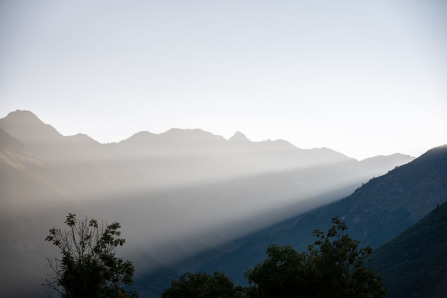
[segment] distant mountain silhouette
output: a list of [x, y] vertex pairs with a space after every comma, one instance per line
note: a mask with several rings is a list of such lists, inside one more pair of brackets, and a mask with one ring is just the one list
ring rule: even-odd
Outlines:
[[226, 142], [224, 138], [199, 129], [172, 129], [160, 134], [155, 134], [148, 132], [140, 132], [121, 142], [118, 144], [129, 148], [134, 147], [134, 148], [138, 147], [145, 150], [147, 156], [187, 155], [216, 154], [223, 150], [225, 148], [222, 148]]
[[75, 135], [66, 137], [71, 143], [76, 144], [91, 145], [95, 145], [99, 144], [98, 142], [87, 135], [85, 134], [80, 133]]
[[10, 135], [27, 144], [32, 145], [42, 143], [53, 144], [61, 141], [63, 137], [59, 132], [51, 126], [44, 123], [36, 116], [32, 113], [28, 111], [19, 111], [9, 113], [5, 118], [0, 119], [0, 127]]
[[378, 178], [374, 178], [359, 188], [351, 195], [341, 200], [319, 208], [274, 226], [261, 230], [254, 234], [239, 240], [236, 249], [222, 253], [219, 257], [215, 256], [198, 270], [209, 271], [217, 270], [226, 272], [238, 283], [244, 283], [243, 272], [248, 268], [253, 266], [265, 257], [265, 250], [269, 244], [274, 243], [282, 245], [291, 244], [299, 250], [304, 250], [313, 240], [312, 231], [316, 229], [326, 230], [331, 218], [338, 216], [347, 224], [349, 233], [353, 239], [360, 240], [361, 246], [368, 246], [377, 247], [384, 243], [389, 241], [424, 217], [439, 204], [447, 201], [447, 146], [441, 146], [428, 151], [420, 157], [409, 163], [401, 166]]
[[241, 143], [246, 143], [251, 141], [242, 133], [238, 131], [229, 139], [230, 142]]
[[[330, 149], [300, 149], [283, 140], [253, 142], [239, 133], [229, 140], [199, 129], [173, 129], [161, 134], [140, 132], [118, 143], [101, 144], [85, 135], [63, 136], [29, 111], [17, 111], [0, 120], [0, 147], [1, 151], [0, 172], [1, 241], [6, 244], [2, 247], [2, 264], [11, 269], [0, 285], [6, 294], [7, 289], [37, 292], [43, 279], [33, 281], [38, 274], [43, 274], [40, 260], [44, 260], [48, 252], [43, 239], [48, 228], [60, 225], [68, 212], [122, 223], [124, 236], [130, 243], [123, 252], [138, 261], [137, 270], [153, 269], [184, 260], [200, 251], [221, 251], [221, 244], [228, 243], [224, 249], [232, 250], [240, 246], [236, 239], [246, 234], [346, 196], [363, 183], [413, 159], [409, 156], [397, 155], [364, 161], [358, 161]], [[16, 258], [23, 260], [26, 270], [14, 269]], [[198, 268], [204, 263], [198, 262], [184, 266]], [[14, 286], [13, 278], [17, 284], [27, 284], [31, 287]], [[31, 290], [33, 284], [37, 287]]]
[[447, 203], [443, 203], [416, 224], [392, 240], [381, 246], [373, 253], [371, 267], [382, 276], [384, 284], [388, 287], [388, 297], [445, 297], [447, 290]]

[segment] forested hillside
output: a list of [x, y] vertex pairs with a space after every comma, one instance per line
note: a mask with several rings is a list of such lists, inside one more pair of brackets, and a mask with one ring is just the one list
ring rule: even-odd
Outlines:
[[333, 217], [337, 216], [345, 222], [349, 228], [348, 233], [355, 239], [359, 240], [362, 246], [370, 245], [375, 248], [392, 239], [424, 217], [439, 204], [447, 201], [447, 146], [442, 146], [430, 150], [414, 161], [393, 170], [383, 176], [372, 179], [349, 196], [337, 202], [324, 206], [272, 227], [262, 230], [255, 234], [240, 240], [239, 247], [232, 252], [222, 254], [210, 261], [199, 270], [209, 271], [220, 270], [230, 275], [237, 282], [244, 283], [243, 272], [263, 258], [265, 249], [269, 244], [274, 243], [281, 245], [291, 244], [299, 250], [305, 249], [307, 244], [311, 242], [313, 229], [327, 229], [327, 222]]
[[371, 268], [381, 275], [384, 283], [388, 289], [388, 297], [445, 297], [447, 289], [447, 203], [443, 203], [416, 224], [389, 242], [381, 246], [373, 253], [372, 258]]

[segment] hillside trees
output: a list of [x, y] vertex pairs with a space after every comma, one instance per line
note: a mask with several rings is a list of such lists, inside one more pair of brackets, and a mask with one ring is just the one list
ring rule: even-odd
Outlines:
[[388, 288], [388, 297], [445, 297], [447, 292], [447, 260], [446, 256], [447, 250], [447, 203], [444, 203], [436, 208], [420, 221], [394, 239], [375, 250], [371, 257], [371, 267], [382, 275], [385, 284]]
[[364, 265], [364, 260], [373, 252], [370, 247], [359, 249], [359, 241], [351, 239], [349, 235], [344, 233], [347, 228], [345, 224], [337, 218], [332, 218], [332, 225], [326, 233], [319, 230], [314, 230], [315, 242], [308, 247], [307, 251], [299, 252], [289, 245], [285, 246], [271, 245], [267, 248], [267, 259], [246, 271], [245, 276], [250, 284], [247, 288], [235, 287], [230, 279], [222, 273], [215, 272], [213, 277], [206, 273], [186, 273], [177, 281], [171, 281], [171, 287], [163, 292], [163, 298], [198, 297], [239, 297], [243, 296], [252, 298], [297, 297], [342, 298], [383, 297], [386, 291], [379, 276]]
[[331, 228], [325, 233], [319, 230], [314, 231], [314, 235], [317, 239], [313, 245], [309, 245], [307, 252], [298, 252], [290, 246], [284, 246], [270, 245], [267, 250], [267, 259], [245, 273], [250, 285], [248, 292], [248, 297], [383, 297], [386, 291], [378, 275], [364, 265], [364, 259], [373, 251], [370, 247], [359, 249], [359, 242], [351, 238], [343, 232], [347, 229], [345, 224], [337, 218], [333, 218]]
[[65, 224], [69, 227], [64, 230], [52, 228], [45, 240], [50, 242], [61, 250], [61, 256], [53, 259], [47, 259], [49, 266], [52, 270], [54, 275], [46, 279], [46, 283], [44, 285], [57, 292], [63, 297], [125, 297], [134, 296], [137, 294], [127, 292], [123, 285], [131, 285], [134, 272], [134, 267], [130, 261], [126, 261], [115, 256], [115, 249], [125, 243], [125, 239], [120, 238], [120, 224], [116, 222], [109, 225], [100, 224], [97, 220], [86, 218], [78, 221], [75, 214], [70, 213], [66, 218]]

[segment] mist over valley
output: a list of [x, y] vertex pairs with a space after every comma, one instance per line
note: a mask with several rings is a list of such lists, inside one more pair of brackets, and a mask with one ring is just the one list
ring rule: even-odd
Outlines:
[[[268, 226], [347, 196], [362, 184], [414, 159], [402, 154], [374, 157], [359, 161], [327, 148], [311, 149], [300, 149], [284, 140], [253, 142], [239, 132], [228, 139], [197, 129], [175, 129], [159, 134], [140, 132], [118, 143], [101, 144], [85, 135], [63, 136], [53, 127], [40, 121], [38, 117], [29, 111], [17, 111], [0, 120], [0, 142], [2, 250], [2, 260], [11, 271], [2, 273], [2, 288], [11, 293], [41, 291], [40, 286], [45, 275], [45, 259], [53, 250], [43, 241], [50, 227], [58, 226], [69, 212], [110, 222], [117, 221], [121, 223], [127, 242], [121, 253], [137, 265], [137, 275], [167, 267], [173, 268], [182, 261], [206, 251], [232, 251], [238, 247], [237, 239]], [[192, 270], [199, 269], [200, 265], [189, 262], [181, 268]], [[28, 286], [20, 287], [25, 282]]]

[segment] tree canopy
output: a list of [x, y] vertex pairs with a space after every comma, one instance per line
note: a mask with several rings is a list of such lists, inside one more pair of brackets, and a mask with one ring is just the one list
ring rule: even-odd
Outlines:
[[127, 292], [123, 285], [131, 285], [134, 272], [134, 267], [130, 261], [124, 260], [115, 256], [115, 249], [125, 243], [125, 239], [120, 238], [120, 224], [116, 222], [109, 225], [101, 224], [95, 219], [88, 220], [88, 218], [79, 221], [74, 214], [69, 213], [65, 221], [67, 228], [63, 230], [54, 228], [50, 229], [46, 241], [50, 242], [61, 250], [61, 256], [53, 259], [48, 258], [48, 263], [54, 275], [47, 278], [44, 285], [58, 292], [63, 297], [75, 298], [80, 297], [123, 297], [136, 296], [136, 294]]
[[180, 277], [178, 281], [171, 281], [171, 287], [163, 292], [163, 298], [212, 297], [239, 297], [262, 298], [290, 297], [349, 298], [376, 298], [383, 297], [386, 291], [379, 276], [364, 265], [364, 261], [373, 250], [369, 247], [359, 249], [359, 241], [351, 239], [349, 235], [344, 233], [347, 228], [345, 224], [337, 218], [332, 218], [332, 225], [326, 233], [316, 229], [313, 234], [317, 238], [313, 244], [308, 246], [307, 251], [299, 252], [289, 245], [285, 246], [271, 245], [267, 248], [267, 259], [259, 263], [252, 269], [246, 270], [245, 275], [250, 285], [246, 288], [235, 287], [230, 278], [223, 273], [215, 272], [213, 276], [206, 273], [186, 273]]
[[246, 271], [245, 275], [249, 282], [248, 297], [376, 297], [383, 297], [386, 291], [378, 275], [364, 265], [364, 260], [373, 250], [369, 247], [359, 249], [359, 242], [350, 238], [348, 234], [343, 233], [347, 228], [345, 224], [337, 218], [333, 218], [331, 227], [326, 234], [319, 230], [314, 230], [314, 235], [317, 239], [314, 244], [309, 246], [307, 252], [298, 252], [290, 246], [284, 246], [270, 245], [267, 249], [267, 259], [257, 265], [252, 269]]

